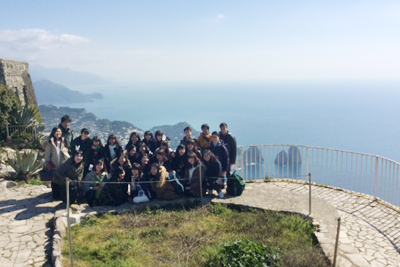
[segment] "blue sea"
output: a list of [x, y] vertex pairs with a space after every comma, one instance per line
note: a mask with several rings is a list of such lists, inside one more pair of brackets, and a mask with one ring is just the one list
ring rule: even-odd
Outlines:
[[324, 147], [378, 155], [400, 162], [400, 151], [399, 146], [400, 126], [399, 122], [400, 114], [400, 84], [392, 83], [308, 83], [157, 83], [111, 84], [76, 89], [85, 92], [101, 92], [105, 98], [89, 103], [68, 105], [72, 107], [81, 107], [101, 118], [127, 121], [144, 130], [161, 125], [172, 125], [185, 120], [200, 132], [200, 125], [208, 122], [211, 131], [218, 130], [220, 122], [227, 122], [230, 131], [236, 136], [239, 145], [263, 144], [291, 144]]

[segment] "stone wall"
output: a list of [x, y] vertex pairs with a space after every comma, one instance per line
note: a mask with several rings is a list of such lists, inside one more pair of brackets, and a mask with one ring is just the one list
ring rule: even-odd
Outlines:
[[0, 83], [5, 84], [9, 88], [14, 91], [20, 100], [22, 105], [33, 105], [38, 106], [34, 90], [30, 76], [29, 71], [28, 62], [23, 62], [10, 60], [0, 59]]

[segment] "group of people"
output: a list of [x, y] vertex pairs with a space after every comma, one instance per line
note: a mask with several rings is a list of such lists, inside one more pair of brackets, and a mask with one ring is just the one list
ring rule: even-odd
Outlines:
[[[103, 145], [99, 137], [89, 138], [89, 129], [83, 128], [78, 137], [74, 138], [74, 133], [70, 128], [71, 118], [66, 115], [61, 118], [61, 123], [53, 129], [48, 139], [44, 144], [45, 152], [45, 168], [52, 178], [52, 191], [54, 199], [66, 201], [67, 190], [69, 191], [70, 202], [85, 201], [91, 206], [100, 205], [119, 205], [126, 202], [142, 203], [156, 198], [166, 200], [175, 199], [185, 195], [197, 197], [208, 194], [213, 196], [214, 190], [218, 193], [218, 197], [223, 198], [224, 179], [228, 176], [236, 160], [237, 149], [236, 139], [229, 131], [226, 123], [220, 123], [220, 132], [215, 131], [211, 133], [207, 124], [201, 126], [202, 133], [196, 138], [192, 136], [192, 130], [189, 126], [184, 129], [184, 137], [176, 149], [170, 148], [168, 138], [162, 131], [158, 131], [154, 134], [150, 131], [145, 131], [143, 139], [138, 132], [131, 132], [128, 144], [123, 148], [115, 134], [108, 135], [107, 143]], [[70, 184], [67, 188], [67, 178]]]

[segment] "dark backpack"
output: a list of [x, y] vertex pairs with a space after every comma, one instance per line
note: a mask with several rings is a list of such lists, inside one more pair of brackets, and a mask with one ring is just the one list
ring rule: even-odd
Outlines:
[[229, 178], [228, 177], [227, 186], [227, 193], [232, 196], [240, 196], [244, 190], [245, 188], [245, 184], [242, 177], [236, 173], [236, 171], [235, 170]]

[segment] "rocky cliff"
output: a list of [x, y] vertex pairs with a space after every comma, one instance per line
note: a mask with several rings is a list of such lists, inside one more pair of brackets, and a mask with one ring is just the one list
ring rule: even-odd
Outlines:
[[37, 102], [29, 71], [28, 63], [26, 62], [13, 61], [13, 60], [0, 59], [0, 82], [6, 85], [9, 89], [14, 91], [20, 100], [22, 105], [31, 105], [38, 106]]

